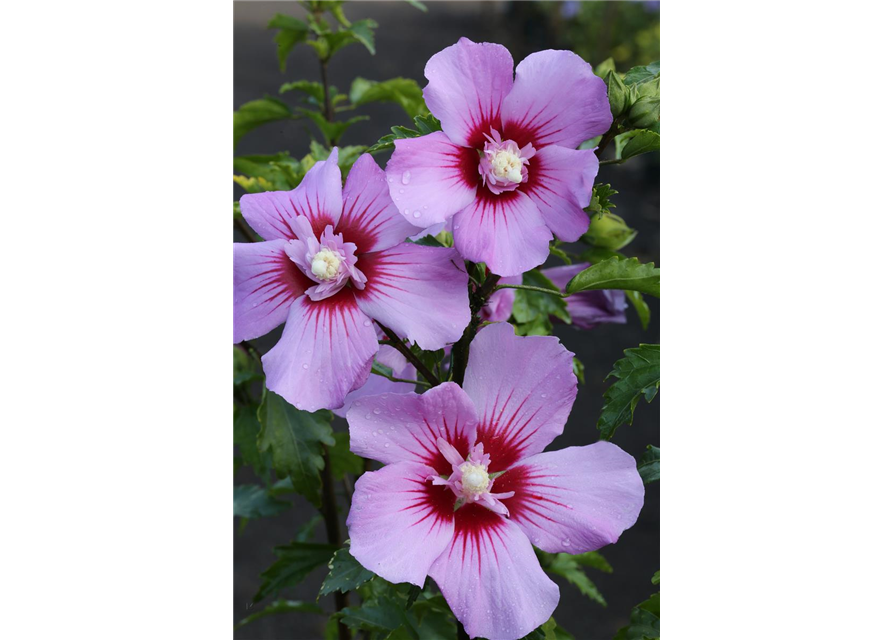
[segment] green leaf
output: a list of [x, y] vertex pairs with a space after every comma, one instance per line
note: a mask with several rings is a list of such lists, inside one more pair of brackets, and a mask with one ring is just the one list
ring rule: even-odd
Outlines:
[[628, 300], [635, 310], [640, 320], [643, 330], [647, 330], [650, 321], [651, 311], [643, 296], [640, 292], [628, 290], [624, 292]]
[[286, 613], [308, 613], [323, 614], [325, 613], [317, 604], [291, 600], [277, 600], [272, 602], [261, 611], [252, 614], [244, 618], [234, 626], [234, 631], [246, 625], [259, 619], [270, 615]]
[[411, 118], [428, 113], [421, 89], [416, 81], [400, 77], [381, 82], [373, 81], [358, 77], [353, 81], [350, 91], [350, 99], [353, 104], [358, 106], [372, 102], [393, 102], [399, 104]]
[[258, 477], [263, 478], [267, 477], [267, 457], [259, 452], [257, 445], [257, 439], [260, 429], [260, 424], [257, 417], [257, 405], [239, 406], [235, 409], [233, 424], [234, 444], [239, 447], [239, 452], [245, 463], [251, 466]]
[[[246, 350], [234, 344], [234, 386], [241, 386], [263, 378], [263, 374], [260, 370], [256, 359], [249, 355]], [[238, 203], [234, 203], [234, 210], [238, 205]]]
[[325, 579], [319, 592], [319, 596], [327, 595], [336, 591], [345, 592], [356, 589], [361, 585], [374, 578], [375, 574], [365, 569], [349, 552], [349, 547], [345, 547], [336, 552], [328, 564], [330, 571]]
[[303, 108], [298, 108], [299, 112], [314, 122], [328, 143], [336, 144], [348, 127], [360, 121], [368, 120], [370, 116], [356, 116], [345, 121], [340, 121], [330, 122], [326, 120], [325, 116], [317, 111]]
[[423, 116], [417, 116], [413, 119], [416, 129], [412, 129], [400, 126], [395, 126], [391, 128], [392, 134], [381, 137], [378, 142], [369, 148], [369, 153], [373, 153], [394, 148], [394, 140], [418, 137], [437, 131], [441, 131], [441, 122], [431, 114]]
[[417, 0], [404, 0], [414, 7], [422, 11], [423, 12], [427, 12], [428, 10], [426, 6], [421, 2]]
[[332, 469], [332, 473], [334, 480], [338, 481], [342, 479], [349, 473], [358, 476], [362, 474], [364, 470], [364, 460], [349, 450], [349, 432], [339, 432], [334, 434], [335, 444], [329, 448], [329, 458]]
[[234, 517], [253, 518], [275, 516], [286, 510], [291, 506], [288, 502], [277, 500], [269, 495], [265, 488], [255, 485], [239, 485], [234, 487], [234, 494], [233, 507]]
[[624, 83], [628, 86], [632, 86], [648, 82], [660, 77], [660, 63], [658, 61], [642, 66], [637, 66], [630, 69], [624, 76]]
[[637, 258], [611, 258], [592, 265], [572, 278], [566, 287], [567, 294], [598, 289], [617, 289], [638, 291], [659, 297], [660, 293], [660, 273], [653, 263], [641, 264]]
[[660, 583], [660, 571], [658, 570], [654, 575], [651, 580], [652, 584], [656, 585]]
[[593, 187], [593, 193], [590, 203], [585, 209], [592, 217], [600, 217], [608, 213], [610, 209], [616, 206], [610, 202], [610, 198], [619, 192], [613, 189], [610, 184], [598, 184]]
[[550, 254], [555, 256], [561, 260], [567, 265], [571, 265], [573, 261], [566, 252], [553, 244], [550, 244], [549, 250]]
[[[235, 157], [232, 162], [234, 171], [250, 178], [263, 178], [263, 185], [269, 185], [271, 190], [290, 190], [296, 187], [300, 182], [304, 173], [301, 166], [297, 160], [290, 156], [288, 152], [282, 152], [272, 155], [255, 155]], [[236, 179], [244, 188], [242, 181]]]
[[574, 555], [564, 554], [557, 554], [560, 555], [567, 555], [579, 564], [595, 568], [606, 573], [613, 573], [613, 568], [605, 558], [603, 555], [596, 551], [592, 551]]
[[324, 89], [322, 84], [318, 82], [313, 82], [305, 80], [291, 82], [285, 83], [281, 86], [279, 91], [280, 95], [290, 91], [298, 90], [306, 94], [311, 98], [310, 103], [318, 105], [324, 105]]
[[[397, 602], [388, 598], [377, 600], [365, 600], [361, 606], [349, 607], [343, 610], [341, 619], [344, 624], [352, 629], [363, 629], [387, 634], [396, 630], [410, 621], [403, 607]], [[417, 639], [418, 634], [408, 636]]]
[[597, 65], [594, 70], [595, 75], [599, 76], [604, 80], [609, 70], [610, 71], [616, 71], [616, 67], [614, 59], [611, 56]]
[[604, 598], [590, 578], [586, 575], [580, 567], [580, 563], [576, 556], [564, 553], [560, 553], [554, 555], [551, 559], [544, 567], [546, 571], [560, 576], [576, 586], [583, 594], [599, 603], [603, 606], [608, 606]]
[[268, 97], [257, 100], [251, 101], [240, 106], [238, 110], [234, 112], [234, 128], [233, 132], [234, 142], [234, 149], [242, 137], [249, 131], [269, 122], [292, 119], [294, 117], [288, 105], [280, 100]]
[[645, 485], [660, 479], [660, 449], [651, 445], [647, 445], [646, 450], [641, 460], [638, 465], [638, 471]]
[[364, 19], [353, 22], [350, 28], [351, 33], [357, 41], [363, 44], [372, 55], [375, 55], [374, 36], [374, 29], [378, 27], [377, 22], [371, 19]]
[[614, 640], [658, 640], [660, 636], [660, 614], [659, 609], [660, 593], [653, 595], [647, 600], [634, 608], [630, 616], [631, 624], [624, 627], [615, 635]]
[[277, 47], [277, 55], [281, 72], [285, 73], [286, 67], [286, 61], [291, 51], [295, 45], [302, 42], [306, 42], [308, 33], [308, 27], [306, 23], [297, 18], [283, 14], [276, 14], [268, 25], [267, 29], [279, 29], [278, 33], [274, 36], [274, 41]]
[[653, 131], [645, 129], [637, 129], [635, 130], [626, 132], [619, 135], [615, 138], [616, 155], [616, 159], [621, 160], [626, 160], [638, 155], [654, 151], [659, 151], [660, 147], [660, 135]]
[[624, 424], [632, 424], [634, 409], [642, 396], [650, 403], [658, 392], [660, 377], [660, 345], [643, 344], [636, 348], [631, 348], [624, 351], [625, 357], [617, 361], [606, 379], [613, 376], [618, 379], [604, 394], [605, 403], [597, 424], [603, 439], [610, 439], [618, 427]]
[[338, 548], [334, 545], [310, 543], [306, 542], [292, 542], [287, 545], [274, 547], [273, 552], [279, 559], [261, 574], [262, 583], [253, 601], [257, 602], [288, 587], [296, 586], [312, 571], [316, 568], [327, 563]]
[[[513, 306], [513, 315], [519, 326], [516, 327], [516, 334], [519, 330], [526, 331], [518, 335], [546, 335], [551, 332], [551, 317], [555, 317], [570, 325], [571, 318], [568, 312], [566, 303], [562, 298], [544, 293], [517, 289]], [[538, 270], [532, 270], [523, 275], [522, 284], [539, 287], [559, 292], [559, 288], [547, 277]], [[548, 333], [532, 333], [531, 331], [538, 331], [548, 328]]]
[[578, 380], [580, 384], [585, 384], [585, 374], [584, 376], [585, 369], [583, 363], [578, 358], [574, 357], [573, 360], [573, 371]]
[[272, 465], [279, 477], [289, 476], [296, 491], [319, 507], [321, 485], [320, 470], [324, 467], [323, 446], [335, 444], [330, 423], [331, 413], [327, 411], [312, 413], [298, 410], [272, 391], [266, 390], [259, 414], [261, 429], [258, 438], [258, 448], [261, 452], [269, 450], [272, 455]]
[[616, 251], [628, 245], [637, 235], [637, 231], [628, 227], [624, 220], [615, 214], [606, 212], [602, 215], [592, 217], [589, 228], [582, 238], [584, 242], [597, 247], [601, 247]]

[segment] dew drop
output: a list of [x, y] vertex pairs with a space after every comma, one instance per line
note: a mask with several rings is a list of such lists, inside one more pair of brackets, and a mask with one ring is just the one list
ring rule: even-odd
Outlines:
[[393, 177], [388, 177], [388, 181], [389, 183], [393, 183]]
[[365, 320], [363, 324], [367, 327], [371, 326], [371, 324], [372, 324], [370, 320]]
[[414, 211], [413, 213], [413, 217], [416, 218], [420, 218], [421, 216], [421, 212], [419, 211]]
[[409, 184], [411, 178], [411, 174], [410, 171], [405, 171], [402, 176], [401, 180], [404, 185]]
[[404, 215], [409, 215], [409, 211], [408, 209], [404, 209]]
[[570, 541], [569, 539], [565, 539], [561, 543], [563, 547], [569, 547], [570, 545]]
[[404, 189], [400, 189], [399, 192], [399, 193], [403, 194], [405, 191]]
[[374, 408], [373, 412], [376, 414], [380, 414], [381, 412], [382, 411], [378, 408]]
[[365, 415], [365, 419], [371, 419], [372, 415], [368, 413]]
[[309, 369], [309, 364], [305, 363], [302, 366], [303, 369]]
[[385, 443], [385, 448], [388, 448], [390, 445], [390, 443]]

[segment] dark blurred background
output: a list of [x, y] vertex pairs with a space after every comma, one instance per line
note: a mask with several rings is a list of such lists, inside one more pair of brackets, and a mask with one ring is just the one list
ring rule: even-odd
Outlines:
[[[399, 76], [415, 79], [424, 87], [423, 69], [430, 56], [465, 36], [472, 40], [502, 43], [510, 50], [516, 63], [534, 51], [553, 48], [574, 50], [594, 66], [611, 55], [620, 71], [659, 59], [659, 2], [428, 2], [426, 14], [404, 2], [345, 2], [348, 19], [373, 18], [378, 22], [375, 57], [358, 44], [339, 51], [329, 65], [330, 82], [345, 93], [356, 76], [379, 81]], [[645, 505], [638, 522], [616, 544], [600, 550], [614, 567], [613, 575], [585, 569], [609, 603], [607, 609], [589, 599], [560, 577], [552, 576], [561, 589], [561, 600], [554, 615], [558, 623], [579, 639], [610, 640], [619, 628], [628, 623], [631, 608], [655, 592], [649, 578], [659, 569], [659, 482], [647, 485]], [[585, 364], [586, 384], [581, 386], [565, 431], [548, 450], [588, 444], [599, 438], [595, 426], [608, 383], [603, 380], [625, 348], [659, 341], [659, 300], [647, 296], [652, 312], [651, 325], [644, 331], [631, 308], [625, 325], [607, 324], [585, 332], [557, 323], [555, 335]], [[265, 95], [277, 96], [279, 87], [288, 80], [320, 80], [317, 58], [309, 47], [298, 45], [289, 59], [286, 75], [279, 72], [273, 34], [266, 26], [276, 12], [304, 17], [297, 2], [234, 2], [234, 107]], [[659, 154], [647, 154], [622, 165], [602, 166], [596, 181], [609, 183], [620, 193], [612, 198], [616, 213], [640, 233], [623, 252], [659, 264]], [[287, 543], [316, 512], [306, 501], [297, 500], [295, 507], [276, 517], [250, 521], [242, 532], [234, 521], [234, 623], [268, 603], [248, 607], [260, 583], [259, 574], [275, 560], [271, 547]], [[321, 138], [308, 122], [270, 123], [247, 134], [239, 143], [236, 155], [265, 154], [287, 151], [299, 159], [307, 153], [311, 137]], [[235, 632], [236, 639], [316, 640], [322, 638], [325, 618], [308, 613], [265, 617]], [[411, 125], [411, 121], [397, 104], [368, 104], [360, 109], [371, 118], [349, 128], [340, 145], [372, 145], [394, 125]], [[648, 444], [659, 446], [659, 394], [652, 404], [639, 403], [633, 425], [620, 428], [612, 441], [639, 459]], [[321, 567], [300, 586], [279, 594], [283, 598], [314, 601], [327, 570]], [[278, 340], [281, 329], [253, 342], [265, 353]], [[256, 482], [250, 470], [242, 467], [236, 477], [236, 484]], [[336, 417], [335, 430], [346, 430], [346, 422]], [[333, 611], [332, 595], [319, 603]], [[234, 184], [234, 201], [245, 192]], [[383, 167], [387, 153], [375, 157]]]

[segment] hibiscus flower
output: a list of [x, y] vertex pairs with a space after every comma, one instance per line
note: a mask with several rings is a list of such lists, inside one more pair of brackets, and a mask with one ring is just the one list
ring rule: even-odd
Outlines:
[[[570, 295], [565, 300], [568, 312], [575, 326], [585, 329], [592, 329], [596, 324], [611, 323], [625, 324], [627, 304], [624, 290], [593, 290]], [[559, 289], [564, 290], [569, 281], [575, 276], [590, 266], [589, 262], [564, 266], [560, 266], [542, 270], [543, 275], [547, 276]]]
[[314, 164], [297, 189], [244, 195], [239, 202], [246, 221], [266, 242], [234, 244], [234, 339], [236, 343], [261, 336], [285, 322], [282, 338], [262, 359], [267, 387], [301, 409], [312, 411], [322, 408], [334, 409], [342, 406], [348, 393], [366, 383], [379, 344], [373, 321], [377, 321], [425, 349], [439, 349], [459, 339], [470, 318], [465, 265], [455, 250], [417, 245], [403, 241], [417, 229], [403, 220], [391, 201], [383, 172], [368, 154], [359, 157], [342, 188], [336, 148], [327, 161]]
[[541, 569], [532, 545], [548, 552], [582, 553], [616, 542], [621, 533], [635, 522], [643, 504], [644, 488], [633, 457], [607, 441], [542, 454], [543, 449], [561, 433], [577, 392], [571, 354], [553, 337], [517, 337], [509, 324], [499, 323], [482, 328], [471, 344], [464, 388], [448, 381], [421, 394], [386, 394], [357, 399], [347, 414], [352, 452], [385, 463], [382, 469], [364, 474], [358, 481], [347, 521], [351, 543], [350, 553], [365, 567], [393, 583], [407, 582], [420, 586], [430, 574], [469, 636], [499, 640], [520, 638], [548, 620], [558, 603], [559, 589]]
[[581, 142], [606, 132], [612, 121], [606, 86], [585, 61], [570, 51], [541, 50], [520, 61], [513, 81], [513, 61], [509, 51], [499, 44], [476, 43], [465, 38], [433, 56], [426, 64], [424, 98], [433, 115], [441, 121], [443, 131], [416, 138], [395, 140], [395, 151], [386, 168], [391, 196], [403, 216], [416, 226], [427, 227], [450, 219], [457, 250], [468, 260], [486, 263], [490, 270], [502, 276], [518, 275], [545, 262], [553, 234], [562, 241], [575, 241], [588, 229], [589, 218], [582, 208], [588, 205], [599, 163], [592, 150], [575, 150]]

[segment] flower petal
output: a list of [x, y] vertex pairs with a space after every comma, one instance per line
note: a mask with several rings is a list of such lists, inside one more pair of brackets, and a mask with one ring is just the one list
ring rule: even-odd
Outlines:
[[387, 165], [386, 172], [391, 198], [405, 219], [417, 227], [427, 227], [443, 222], [472, 202], [481, 179], [477, 171], [478, 157], [474, 150], [461, 147], [455, 144], [442, 132], [436, 132], [421, 137], [395, 140], [395, 150]]
[[371, 320], [359, 310], [350, 289], [342, 289], [339, 293], [315, 303], [305, 296], [292, 304], [281, 339], [262, 359], [268, 388], [283, 397], [296, 407], [304, 410], [333, 409], [342, 406], [348, 393], [364, 384], [369, 375], [373, 358], [379, 346]]
[[363, 154], [356, 162], [348, 175], [343, 192], [344, 209], [335, 232], [343, 234], [344, 240], [357, 245], [356, 254], [387, 249], [405, 241], [407, 237], [418, 232], [416, 226], [407, 221], [398, 211], [390, 196], [384, 171], [378, 166], [369, 154]]
[[636, 460], [612, 443], [599, 442], [583, 447], [573, 447], [531, 456], [496, 479], [493, 491], [515, 491], [514, 497], [503, 499], [512, 520], [522, 528], [534, 545], [548, 552], [580, 553], [597, 549], [617, 541], [621, 533], [635, 523], [643, 505], [644, 486], [636, 467]]
[[427, 465], [435, 469], [438, 474], [450, 474], [451, 467], [438, 450], [437, 439], [442, 437], [466, 457], [474, 443], [477, 416], [474, 406], [463, 390], [456, 383], [446, 382], [421, 394], [386, 394], [357, 399], [347, 414], [350, 433], [351, 452], [387, 464], [405, 461]]
[[426, 350], [435, 350], [459, 339], [470, 320], [466, 272], [464, 264], [455, 250], [404, 243], [388, 250], [363, 255], [357, 265], [367, 278], [365, 289], [355, 292], [357, 303], [365, 313]]
[[530, 160], [529, 181], [521, 188], [536, 204], [547, 226], [563, 242], [576, 242], [588, 229], [590, 222], [589, 216], [583, 209], [591, 202], [593, 183], [598, 170], [598, 160], [591, 150], [577, 150], [551, 145], [538, 150], [536, 155]]
[[313, 230], [317, 237], [322, 233], [327, 225], [337, 226], [342, 209], [341, 174], [337, 163], [338, 151], [336, 147], [325, 162], [317, 162], [307, 173], [300, 184], [293, 191], [275, 191], [243, 195], [240, 200], [241, 211], [245, 219], [254, 230], [265, 239], [270, 240], [278, 238], [297, 239], [298, 235], [292, 224], [298, 216], [305, 216], [310, 220]]
[[461, 622], [470, 638], [485, 637], [491, 640], [515, 640], [526, 635], [549, 619], [559, 600], [559, 588], [544, 573], [529, 541], [518, 525], [478, 505], [465, 505], [455, 512], [455, 533], [451, 543], [429, 570], [453, 612]]
[[446, 48], [430, 58], [426, 65], [424, 73], [429, 82], [423, 91], [425, 101], [432, 114], [440, 120], [444, 131], [454, 143], [477, 148], [483, 145], [484, 133], [489, 134], [491, 127], [500, 128], [500, 108], [504, 99], [512, 89], [513, 61], [510, 52], [502, 45], [490, 43], [475, 43], [463, 37], [456, 44]]
[[275, 240], [267, 242], [247, 243], [233, 243], [233, 296], [234, 300], [233, 313], [234, 343], [256, 338], [265, 334], [285, 322], [291, 303], [303, 294], [304, 290], [313, 284], [285, 254], [286, 240]]
[[535, 203], [521, 191], [507, 192], [497, 195], [481, 190], [476, 200], [453, 218], [453, 231], [455, 247], [463, 257], [474, 262], [485, 262], [491, 271], [503, 276], [519, 275], [545, 262], [549, 254], [549, 243], [552, 237]]
[[518, 64], [513, 88], [504, 101], [502, 107], [503, 137], [515, 140], [521, 146], [530, 142], [538, 149], [542, 146], [553, 144], [574, 148], [586, 140], [605, 133], [613, 122], [604, 81], [593, 73], [591, 65], [570, 51], [547, 50], [533, 53]]
[[507, 468], [522, 458], [541, 451], [562, 432], [577, 393], [577, 380], [573, 372], [572, 354], [562, 346], [557, 338], [549, 336], [516, 336], [510, 324], [500, 323], [484, 327], [471, 343], [464, 388], [476, 407], [480, 420], [477, 437], [491, 457], [490, 472], [496, 472]]
[[419, 463], [399, 462], [373, 472], [367, 472], [357, 481], [347, 524], [351, 543], [350, 552], [364, 567], [393, 583], [408, 582], [422, 587], [431, 565], [448, 545], [453, 535], [453, 505], [455, 497], [450, 490], [432, 485], [427, 479], [435, 470]]
[[[574, 325], [588, 330], [598, 324], [609, 323], [625, 324], [627, 304], [625, 293], [621, 290], [594, 290], [571, 295], [565, 299], [567, 310], [571, 317]], [[588, 262], [572, 265], [560, 266], [542, 270], [542, 274], [550, 278], [556, 286], [563, 290], [571, 278], [589, 266]]]
[[[511, 317], [515, 294], [515, 289], [500, 289], [491, 295], [483, 308], [481, 309], [480, 314], [482, 320], [492, 322], [505, 322]], [[500, 278], [498, 284], [522, 284], [522, 275]]]
[[[363, 386], [347, 394], [343, 406], [333, 410], [334, 414], [345, 419], [349, 409], [358, 398], [389, 393], [395, 393], [402, 394], [415, 392], [415, 385], [410, 383], [394, 382], [380, 375], [371, 374]], [[394, 348], [383, 344], [374, 359], [380, 363], [391, 368], [395, 377], [406, 379], [417, 379], [417, 373], [413, 365], [407, 363], [406, 359]]]

